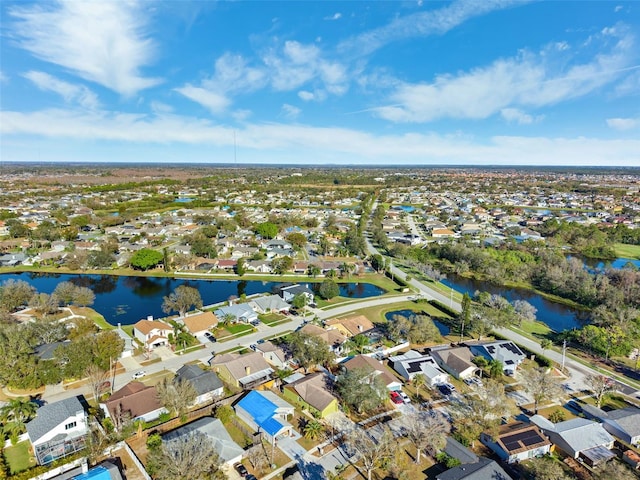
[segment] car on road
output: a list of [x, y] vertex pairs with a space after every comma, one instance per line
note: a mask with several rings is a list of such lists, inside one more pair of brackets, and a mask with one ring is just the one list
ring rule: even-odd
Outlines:
[[243, 477], [247, 477], [248, 473], [247, 469], [246, 468], [242, 463], [239, 463], [234, 466], [234, 467], [238, 474]]
[[132, 379], [134, 379], [134, 380], [142, 378], [142, 377], [146, 376], [146, 372], [143, 370], [136, 372], [132, 375]]
[[216, 342], [216, 338], [215, 337], [212, 333], [208, 332], [205, 332], [204, 336], [210, 341], [212, 342]]
[[396, 391], [391, 391], [390, 393], [390, 397], [393, 403], [398, 404], [402, 404], [405, 402], [404, 401], [401, 395]]
[[256, 343], [260, 344], [265, 343], [265, 340], [264, 339], [260, 339], [256, 341], [258, 342]]

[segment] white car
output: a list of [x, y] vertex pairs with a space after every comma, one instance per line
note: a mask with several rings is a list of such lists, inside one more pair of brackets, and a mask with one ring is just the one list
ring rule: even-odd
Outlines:
[[135, 380], [143, 377], [146, 376], [146, 372], [143, 370], [136, 372], [132, 375], [132, 379], [134, 379]]
[[399, 393], [404, 403], [410, 403], [411, 401], [409, 397], [405, 392], [401, 391]]

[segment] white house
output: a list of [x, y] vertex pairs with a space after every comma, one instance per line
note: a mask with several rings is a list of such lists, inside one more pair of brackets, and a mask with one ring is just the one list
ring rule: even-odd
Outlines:
[[410, 350], [402, 355], [394, 356], [389, 358], [393, 365], [394, 370], [400, 374], [405, 380], [410, 381], [418, 374], [422, 374], [426, 377], [428, 385], [432, 387], [439, 384], [446, 383], [449, 377], [448, 374], [441, 369], [430, 355], [423, 355], [413, 350]]
[[228, 317], [234, 319], [232, 321], [249, 323], [258, 320], [258, 315], [251, 307], [249, 304], [237, 304], [233, 305], [222, 307], [214, 312], [217, 318], [224, 320]]
[[467, 344], [472, 353], [477, 356], [481, 356], [490, 361], [496, 360], [502, 362], [505, 375], [514, 375], [517, 368], [526, 357], [526, 356], [518, 346], [511, 341], [504, 340], [502, 341], [487, 342], [474, 344]]
[[256, 351], [262, 354], [264, 359], [271, 365], [272, 365], [279, 369], [284, 369], [288, 367], [288, 362], [287, 362], [285, 353], [282, 348], [274, 345], [271, 341], [266, 341], [260, 344], [257, 344]]
[[298, 284], [280, 288], [280, 295], [285, 302], [291, 303], [297, 294], [301, 294], [307, 297], [307, 304], [314, 304], [314, 295], [313, 291], [306, 286], [302, 286]]
[[74, 453], [85, 448], [85, 439], [88, 433], [87, 415], [79, 397], [77, 396], [44, 405], [37, 410], [36, 417], [26, 424], [26, 429], [34, 451], [37, 461], [41, 465], [46, 465], [58, 459]]
[[290, 305], [286, 302], [278, 295], [269, 295], [256, 298], [249, 303], [253, 309], [260, 313], [270, 313], [288, 311], [290, 310]]
[[138, 340], [149, 350], [162, 346], [169, 345], [168, 335], [173, 333], [173, 328], [168, 324], [158, 321], [154, 321], [152, 316], [147, 319], [138, 321], [133, 327], [134, 337]]

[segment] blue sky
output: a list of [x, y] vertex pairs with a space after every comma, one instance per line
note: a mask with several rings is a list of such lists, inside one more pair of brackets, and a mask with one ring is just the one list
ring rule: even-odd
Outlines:
[[595, 1], [549, 2], [494, 0], [440, 2], [434, 1], [236, 1], [71, 1], [3, 1], [0, 7], [0, 158], [5, 161], [104, 161], [170, 163], [179, 162], [293, 164], [370, 164], [390, 166], [401, 164], [540, 165], [640, 165], [640, 2]]

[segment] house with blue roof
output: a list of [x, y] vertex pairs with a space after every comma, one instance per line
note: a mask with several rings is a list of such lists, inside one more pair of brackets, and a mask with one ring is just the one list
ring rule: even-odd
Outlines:
[[288, 421], [289, 415], [293, 416], [295, 410], [293, 406], [270, 391], [258, 391], [252, 390], [236, 404], [234, 408], [236, 413], [242, 420], [259, 433], [262, 433], [269, 442], [274, 442], [278, 438], [284, 436], [290, 436], [293, 431], [293, 427]]

